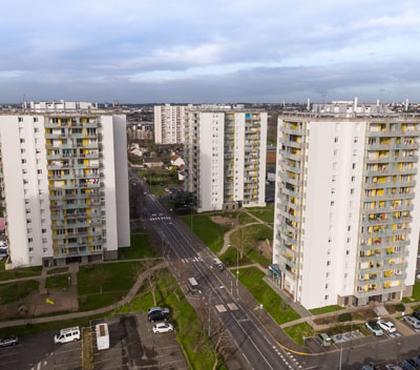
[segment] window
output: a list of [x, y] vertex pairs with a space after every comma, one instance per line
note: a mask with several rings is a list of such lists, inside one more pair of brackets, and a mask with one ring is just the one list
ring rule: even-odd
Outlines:
[[328, 283], [325, 284], [325, 289], [328, 289]]
[[349, 231], [351, 230], [351, 226], [349, 225], [347, 228], [348, 232]]
[[352, 176], [351, 179], [352, 182], [356, 181], [355, 180], [355, 176]]
[[23, 118], [22, 117], [18, 117], [18, 122], [23, 122]]
[[331, 201], [330, 204], [330, 206], [334, 206], [334, 201]]
[[350, 250], [346, 250], [346, 255], [348, 256], [350, 254]]
[[43, 228], [45, 229], [42, 229], [42, 232], [43, 234], [47, 232], [47, 229]]
[[25, 143], [25, 139], [21, 138], [20, 141], [20, 143]]
[[334, 140], [335, 143], [339, 142], [338, 141], [338, 137], [335, 137]]
[[22, 164], [26, 164], [27, 163], [26, 159], [23, 159], [21, 160]]
[[28, 238], [28, 243], [32, 243], [33, 242], [33, 238]]
[[325, 265], [330, 266], [331, 265], [331, 261], [327, 261], [327, 264]]
[[[33, 122], [38, 122], [38, 117], [33, 117]], [[37, 132], [36, 130], [35, 132]]]
[[347, 239], [347, 243], [350, 243], [351, 239], [351, 238], [348, 237]]
[[328, 295], [325, 295], [324, 298], [324, 300], [328, 300]]
[[358, 138], [356, 135], [354, 138], [354, 143], [357, 143], [358, 142]]
[[356, 163], [352, 163], [352, 169], [355, 169], [356, 165]]

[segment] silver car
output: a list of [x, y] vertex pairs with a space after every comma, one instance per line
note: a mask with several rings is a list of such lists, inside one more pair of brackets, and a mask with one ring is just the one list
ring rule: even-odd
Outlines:
[[405, 316], [404, 319], [407, 323], [411, 325], [414, 329], [416, 329], [420, 330], [420, 320], [412, 316]]

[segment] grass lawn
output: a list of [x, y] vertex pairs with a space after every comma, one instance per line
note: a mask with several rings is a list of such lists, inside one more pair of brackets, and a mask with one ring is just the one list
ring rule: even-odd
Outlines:
[[49, 276], [46, 280], [46, 288], [51, 289], [57, 289], [64, 290], [68, 288], [69, 286], [69, 280], [70, 274], [62, 274], [64, 275]]
[[273, 318], [279, 325], [297, 319], [301, 317], [275, 292], [263, 281], [264, 273], [256, 268], [252, 267], [253, 268], [246, 268], [239, 270], [239, 278], [243, 285], [247, 287], [247, 288], [258, 302], [262, 304], [264, 308]]
[[129, 291], [139, 273], [146, 270], [150, 266], [154, 264], [150, 262], [122, 262], [118, 263], [114, 263], [93, 265], [81, 266], [78, 275], [78, 290], [80, 311], [93, 309], [107, 305], [117, 301]]
[[145, 311], [150, 307], [155, 305], [169, 307], [171, 311], [171, 322], [175, 325], [177, 338], [182, 347], [192, 369], [203, 370], [212, 369], [216, 359], [216, 355], [206, 335], [206, 331], [199, 320], [193, 308], [188, 302], [169, 271], [165, 270], [159, 273], [155, 285], [155, 297], [156, 301], [154, 302], [149, 283], [144, 285], [134, 300], [128, 305], [122, 308], [119, 312]]
[[344, 307], [337, 305], [331, 305], [329, 306], [321, 307], [308, 310], [314, 315], [317, 315], [327, 313], [339, 311], [344, 309]]
[[38, 276], [41, 274], [42, 268], [41, 266], [35, 266], [10, 270], [6, 271], [5, 269], [4, 262], [0, 262], [0, 281], [2, 281], [14, 279], [27, 277]]
[[27, 280], [29, 281], [24, 281], [13, 283], [0, 285], [0, 303], [3, 304], [11, 303], [23, 298], [30, 294], [32, 292], [38, 289], [39, 285], [39, 282], [34, 280]]
[[54, 273], [68, 272], [69, 268], [67, 267], [56, 267], [58, 268], [54, 268], [47, 271], [47, 275], [56, 274]]
[[274, 204], [270, 204], [265, 207], [263, 207], [247, 208], [247, 211], [267, 223], [272, 224], [274, 223]]
[[[242, 244], [244, 251], [244, 257], [242, 261], [240, 259], [240, 264], [252, 263], [258, 263], [265, 267], [267, 267], [271, 262], [271, 260], [260, 253], [257, 248], [259, 242], [267, 240], [272, 241], [273, 231], [265, 225], [258, 224], [256, 225], [251, 225], [235, 231], [231, 234], [230, 239], [233, 248], [239, 248]], [[227, 251], [230, 253], [225, 258], [225, 264], [230, 265], [231, 257], [234, 253], [234, 258], [233, 265], [236, 265], [236, 251], [232, 252]]]
[[180, 183], [178, 180], [178, 176], [176, 171], [171, 171], [163, 168], [161, 169], [144, 169], [139, 171], [139, 175], [144, 178], [146, 183], [149, 187], [151, 192], [158, 197], [168, 194], [165, 190], [165, 188], [171, 188], [169, 187], [180, 188]]
[[420, 281], [416, 280], [414, 285], [413, 288], [413, 293], [411, 297], [404, 297], [403, 299], [403, 303], [409, 303], [416, 302], [420, 301]]
[[315, 332], [314, 332], [313, 328], [307, 323], [305, 322], [290, 327], [284, 328], [285, 333], [290, 336], [297, 344], [304, 345], [304, 338], [302, 337], [308, 337], [313, 336]]
[[230, 229], [230, 227], [226, 225], [222, 225], [214, 223], [211, 219], [212, 214], [193, 214], [192, 216], [190, 215], [181, 216], [180, 218], [213, 252], [217, 253], [222, 248], [223, 244], [224, 233]]
[[131, 234], [131, 246], [126, 248], [118, 248], [118, 259], [132, 259], [152, 257], [157, 257], [160, 255], [152, 244], [150, 239], [147, 234]]

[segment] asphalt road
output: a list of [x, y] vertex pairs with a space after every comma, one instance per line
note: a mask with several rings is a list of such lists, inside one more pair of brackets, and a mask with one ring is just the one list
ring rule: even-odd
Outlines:
[[[168, 263], [176, 263], [193, 261], [191, 267], [203, 296], [208, 297], [210, 306], [223, 322], [225, 329], [229, 332], [242, 356], [243, 360], [243, 366], [250, 369], [266, 370], [301, 369], [302, 365], [290, 360], [285, 352], [271, 337], [267, 331], [257, 322], [254, 316], [241, 302], [240, 298], [236, 296], [233, 288], [235, 283], [234, 278], [230, 276], [230, 283], [220, 278], [219, 273], [212, 268], [212, 259], [215, 257], [207, 247], [195, 238], [177, 219], [171, 217], [166, 210], [152, 194], [146, 194], [142, 200], [142, 211], [146, 220], [150, 221], [150, 226], [162, 237], [162, 243], [166, 248], [164, 256]], [[132, 170], [131, 177], [138, 191], [145, 191], [136, 173]], [[185, 281], [180, 281], [179, 284], [185, 284]]]

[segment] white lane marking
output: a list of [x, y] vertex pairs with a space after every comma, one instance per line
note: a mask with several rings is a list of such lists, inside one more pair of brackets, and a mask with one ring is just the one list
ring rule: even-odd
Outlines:
[[234, 311], [238, 310], [238, 306], [234, 303], [229, 303], [227, 304], [228, 308], [232, 311]]
[[219, 313], [225, 312], [227, 311], [224, 305], [220, 304], [218, 305], [215, 306], [215, 307]]
[[37, 366], [37, 370], [40, 370], [41, 366], [41, 362], [38, 362]]

